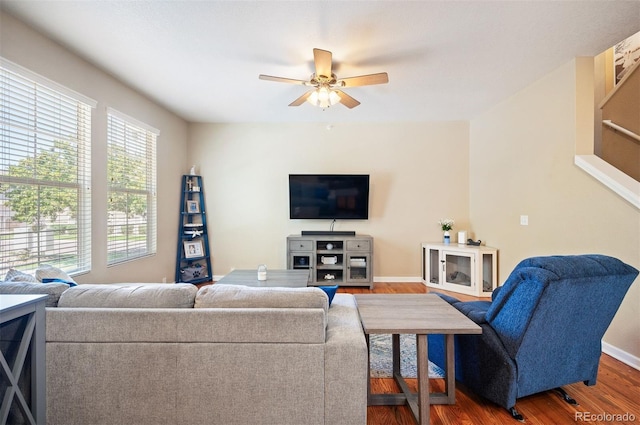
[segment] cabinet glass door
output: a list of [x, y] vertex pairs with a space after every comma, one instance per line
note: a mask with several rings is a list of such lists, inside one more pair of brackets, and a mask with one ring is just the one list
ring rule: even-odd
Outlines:
[[441, 284], [440, 279], [440, 272], [441, 268], [440, 263], [440, 251], [437, 249], [428, 249], [428, 258], [425, 259], [425, 262], [427, 270], [425, 271], [426, 277], [429, 283], [434, 284]]
[[483, 276], [482, 289], [483, 292], [491, 293], [493, 290], [495, 281], [494, 274], [494, 269], [496, 264], [493, 253], [483, 253], [482, 256], [482, 272]]
[[312, 262], [313, 258], [311, 253], [290, 253], [290, 258], [289, 269], [308, 269], [312, 268]]
[[474, 254], [455, 253], [444, 251], [442, 253], [443, 280], [446, 285], [454, 285], [471, 289], [475, 288], [474, 267]]
[[347, 282], [365, 282], [370, 280], [369, 276], [370, 256], [369, 254], [347, 254]]

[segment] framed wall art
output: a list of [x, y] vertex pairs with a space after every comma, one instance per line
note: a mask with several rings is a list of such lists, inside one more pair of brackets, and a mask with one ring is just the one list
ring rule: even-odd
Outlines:
[[614, 56], [613, 60], [614, 72], [614, 85], [618, 84], [626, 74], [626, 73], [636, 62], [640, 60], [640, 31], [624, 40], [614, 46]]

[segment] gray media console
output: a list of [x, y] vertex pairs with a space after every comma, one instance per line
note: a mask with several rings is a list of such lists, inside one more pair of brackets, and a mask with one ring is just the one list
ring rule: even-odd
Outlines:
[[324, 234], [316, 234], [292, 235], [287, 237], [287, 269], [307, 269], [310, 273], [310, 285], [322, 286], [327, 285], [356, 286], [367, 286], [371, 289], [373, 285], [373, 237], [366, 235], [356, 235], [332, 234], [328, 232]]

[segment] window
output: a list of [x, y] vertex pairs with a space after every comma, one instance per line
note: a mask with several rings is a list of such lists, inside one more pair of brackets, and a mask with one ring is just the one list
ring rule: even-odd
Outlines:
[[109, 108], [107, 131], [108, 215], [108, 264], [110, 265], [156, 253], [156, 141], [159, 131]]
[[94, 101], [46, 79], [0, 57], [0, 280], [11, 266], [22, 271], [32, 271], [42, 264], [50, 264], [71, 273], [89, 271], [91, 267], [91, 202], [90, 195], [91, 165], [90, 161], [91, 141], [91, 114]]

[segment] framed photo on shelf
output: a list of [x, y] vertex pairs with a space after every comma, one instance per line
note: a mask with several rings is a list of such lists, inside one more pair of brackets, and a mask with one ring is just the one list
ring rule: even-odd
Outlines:
[[198, 240], [194, 241], [183, 241], [184, 246], [185, 258], [195, 258], [204, 256], [203, 249], [202, 240]]
[[190, 213], [200, 213], [200, 206], [198, 201], [196, 200], [188, 200], [186, 201], [187, 205], [187, 212]]

